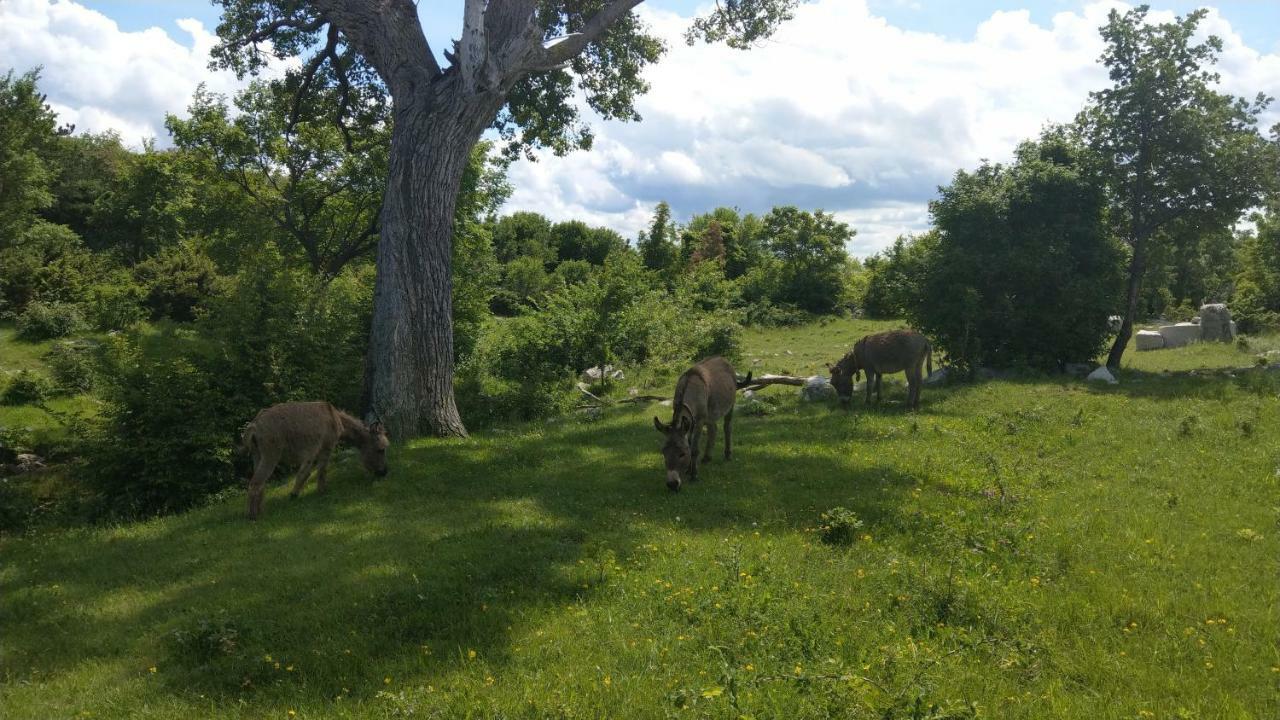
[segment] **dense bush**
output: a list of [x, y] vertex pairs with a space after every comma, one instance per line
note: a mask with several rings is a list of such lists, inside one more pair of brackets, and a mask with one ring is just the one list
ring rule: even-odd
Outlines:
[[504, 315], [514, 315], [539, 302], [544, 295], [552, 286], [552, 278], [546, 271], [542, 260], [535, 257], [519, 257], [506, 264], [502, 270], [501, 286], [497, 290], [494, 297], [494, 311]]
[[235, 482], [234, 455], [237, 430], [249, 419], [250, 407], [217, 375], [201, 365], [201, 356], [188, 354], [159, 360], [144, 353], [135, 342], [123, 336], [110, 339], [103, 354], [102, 414], [85, 443], [82, 473], [96, 496], [96, 509], [101, 515], [135, 517], [186, 509], [210, 493]]
[[128, 335], [111, 339], [106, 349], [99, 384], [104, 406], [86, 448], [84, 470], [99, 498], [100, 511], [110, 515], [139, 516], [182, 509], [237, 481], [235, 449], [242, 426], [261, 408], [279, 401], [323, 398], [354, 411], [358, 408], [372, 288], [368, 271], [349, 270], [325, 285], [305, 272], [284, 267], [280, 256], [265, 252], [232, 279], [226, 293], [210, 299], [194, 327], [197, 342], [177, 342], [164, 353], [146, 353]]
[[193, 242], [184, 242], [165, 248], [161, 253], [138, 264], [134, 271], [138, 281], [145, 289], [146, 293], [143, 303], [154, 319], [167, 318], [179, 321], [190, 321], [194, 319], [197, 307], [219, 292], [220, 281], [214, 261]]
[[61, 342], [54, 345], [44, 356], [44, 360], [51, 373], [59, 391], [69, 394], [79, 394], [91, 391], [94, 383], [94, 368], [93, 347], [82, 343]]
[[48, 303], [37, 301], [29, 304], [24, 312], [17, 317], [16, 334], [19, 338], [30, 341], [35, 341], [65, 337], [84, 329], [85, 322], [79, 306], [67, 303]]
[[95, 328], [102, 331], [125, 330], [146, 318], [147, 314], [142, 304], [146, 297], [146, 290], [135, 282], [129, 274], [124, 272], [117, 272], [106, 282], [94, 284], [89, 289], [89, 298], [86, 305], [86, 311], [90, 324]]
[[921, 291], [919, 285], [924, 276], [925, 266], [929, 253], [937, 243], [937, 232], [931, 231], [920, 236], [898, 237], [892, 246], [865, 260], [866, 287], [862, 297], [861, 309], [867, 317], [888, 319], [904, 317]]
[[478, 426], [501, 420], [536, 418], [559, 412], [573, 399], [570, 390], [578, 372], [593, 365], [645, 366], [660, 370], [682, 369], [690, 362], [711, 355], [738, 356], [741, 328], [735, 310], [703, 311], [697, 304], [662, 290], [659, 276], [644, 269], [635, 254], [622, 253], [609, 257], [604, 266], [577, 283], [563, 286], [547, 294], [540, 309], [494, 324], [459, 370], [456, 386], [459, 406], [467, 424]]
[[372, 267], [350, 268], [327, 283], [301, 270], [287, 268], [279, 256], [264, 251], [255, 263], [247, 263], [245, 269], [229, 281], [226, 292], [209, 300], [203, 315], [196, 325], [197, 335], [209, 339], [218, 352], [209, 361], [234, 394], [255, 407], [282, 400], [325, 398], [344, 408], [358, 408], [373, 291]]
[[98, 263], [92, 255], [82, 247], [79, 237], [67, 227], [36, 220], [20, 234], [13, 245], [6, 247], [0, 245], [0, 311], [10, 317], [18, 317], [31, 302], [40, 301], [48, 303], [80, 303], [86, 298], [86, 290], [96, 271]]
[[1266, 211], [1254, 214], [1251, 218], [1256, 228], [1245, 234], [1238, 250], [1240, 271], [1236, 278], [1235, 298], [1232, 302], [1232, 313], [1241, 332], [1256, 333], [1280, 327], [1280, 197]]
[[0, 395], [0, 405], [14, 406], [38, 403], [43, 401], [53, 394], [54, 388], [51, 382], [46, 377], [28, 370], [22, 370], [11, 379]]
[[1118, 309], [1122, 287], [1122, 252], [1104, 224], [1106, 200], [1102, 187], [1090, 171], [1086, 155], [1065, 138], [1050, 131], [1039, 141], [1020, 145], [1011, 166], [985, 164], [973, 173], [961, 171], [930, 208], [938, 229], [937, 243], [928, 248], [918, 295], [913, 298], [908, 317], [959, 365], [1007, 367], [1021, 365], [1050, 369], [1065, 363], [1096, 359], [1109, 334], [1107, 318]]

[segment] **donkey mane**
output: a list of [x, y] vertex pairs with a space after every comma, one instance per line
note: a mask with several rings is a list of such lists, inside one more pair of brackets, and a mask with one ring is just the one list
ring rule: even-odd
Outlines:
[[695, 365], [680, 378], [673, 401], [673, 415], [672, 426], [678, 428], [683, 416], [687, 414], [692, 422], [694, 418], [694, 413], [684, 402], [684, 395], [690, 381], [695, 377], [700, 380], [709, 390], [710, 385], [703, 368]]
[[362, 445], [368, 443], [371, 437], [371, 434], [364, 422], [341, 410], [335, 408], [335, 412], [342, 425], [342, 431], [341, 436], [343, 439], [356, 442]]
[[834, 366], [840, 370], [845, 374], [851, 374], [851, 368], [856, 362], [856, 355], [859, 347], [863, 344], [863, 340], [859, 339], [851, 350], [846, 353]]

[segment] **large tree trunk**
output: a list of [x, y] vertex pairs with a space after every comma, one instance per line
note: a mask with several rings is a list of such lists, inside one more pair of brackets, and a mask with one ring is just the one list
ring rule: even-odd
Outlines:
[[440, 436], [466, 436], [466, 431], [456, 407], [453, 392], [452, 235], [456, 197], [470, 152], [487, 120], [482, 116], [487, 107], [471, 107], [462, 102], [442, 103], [425, 95], [396, 99], [388, 181], [381, 216], [382, 233], [377, 249], [377, 273], [371, 331], [365, 374], [365, 414], [383, 422], [392, 438], [402, 439], [425, 433]]
[[1121, 327], [1110, 351], [1107, 362], [1108, 367], [1114, 370], [1119, 369], [1123, 355], [1131, 338], [1139, 302], [1142, 277], [1145, 271], [1145, 238], [1136, 238], [1133, 244], [1133, 254], [1130, 261], [1128, 271], [1126, 302]]

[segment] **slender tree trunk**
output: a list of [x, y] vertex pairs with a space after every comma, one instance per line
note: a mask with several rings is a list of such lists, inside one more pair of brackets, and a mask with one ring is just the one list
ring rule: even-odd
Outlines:
[[443, 103], [426, 95], [396, 99], [388, 181], [381, 216], [382, 233], [377, 249], [377, 273], [371, 331], [365, 373], [365, 409], [368, 416], [382, 421], [393, 438], [402, 439], [425, 433], [438, 436], [466, 436], [466, 431], [455, 404], [453, 390], [452, 235], [456, 197], [472, 148], [496, 108], [484, 118], [485, 108], [462, 102]]
[[1119, 369], [1123, 355], [1131, 337], [1139, 301], [1142, 277], [1145, 271], [1145, 238], [1139, 237], [1133, 242], [1133, 254], [1130, 261], [1128, 271], [1126, 303], [1121, 326], [1108, 357], [1107, 366], [1113, 370]]

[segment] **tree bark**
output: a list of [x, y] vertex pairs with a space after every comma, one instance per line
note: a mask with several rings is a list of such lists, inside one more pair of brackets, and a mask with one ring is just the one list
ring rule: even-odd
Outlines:
[[1113, 370], [1119, 369], [1122, 358], [1131, 337], [1139, 301], [1142, 276], [1145, 270], [1145, 238], [1135, 238], [1133, 245], [1133, 254], [1129, 263], [1127, 285], [1126, 304], [1120, 329], [1108, 356], [1107, 366]]
[[393, 438], [404, 439], [423, 433], [439, 436], [463, 436], [467, 434], [455, 404], [453, 391], [452, 236], [456, 198], [472, 147], [496, 109], [477, 98], [448, 101], [424, 92], [408, 98], [396, 97], [387, 186], [381, 216], [381, 237], [378, 245], [374, 305], [365, 374], [365, 410], [368, 417], [382, 421]]

